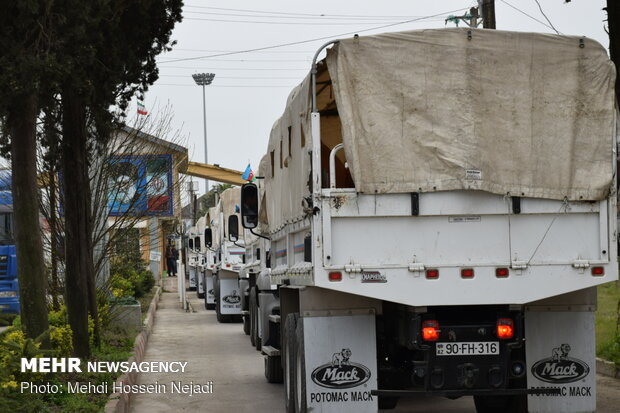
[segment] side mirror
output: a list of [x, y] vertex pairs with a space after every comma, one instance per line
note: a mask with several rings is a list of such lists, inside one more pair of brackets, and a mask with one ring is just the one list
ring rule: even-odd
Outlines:
[[190, 250], [193, 250], [194, 248], [194, 241], [191, 237], [188, 241], [188, 246]]
[[211, 247], [212, 245], [212, 229], [210, 228], [206, 228], [205, 231], [205, 246], [207, 247]]
[[194, 244], [197, 251], [200, 251], [201, 249], [201, 240], [199, 236], [196, 236], [194, 239]]
[[238, 222], [238, 216], [233, 214], [229, 216], [228, 221], [228, 237], [230, 241], [235, 242], [238, 240], [239, 229]]
[[241, 213], [242, 225], [244, 228], [251, 229], [256, 228], [258, 224], [258, 189], [256, 185], [252, 183], [247, 183], [242, 186], [241, 191]]

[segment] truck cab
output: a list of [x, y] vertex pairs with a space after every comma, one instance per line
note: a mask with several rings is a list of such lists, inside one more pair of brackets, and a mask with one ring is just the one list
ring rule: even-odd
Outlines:
[[11, 178], [10, 171], [0, 171], [0, 312], [18, 314], [20, 313], [19, 290], [19, 284], [18, 280], [15, 243], [13, 233], [13, 205], [11, 189]]

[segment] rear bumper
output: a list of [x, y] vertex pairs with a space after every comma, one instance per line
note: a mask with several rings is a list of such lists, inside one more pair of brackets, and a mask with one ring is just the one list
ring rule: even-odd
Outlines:
[[542, 389], [538, 389], [479, 389], [457, 390], [435, 390], [431, 391], [423, 390], [372, 390], [371, 393], [374, 396], [389, 397], [413, 397], [422, 394], [451, 398], [455, 398], [465, 396], [489, 396], [533, 394], [540, 395], [553, 395], [560, 394], [561, 389], [557, 388], [548, 388]]

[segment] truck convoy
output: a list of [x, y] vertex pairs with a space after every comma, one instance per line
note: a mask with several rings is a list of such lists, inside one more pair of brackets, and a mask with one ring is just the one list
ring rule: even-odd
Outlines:
[[[198, 297], [204, 299], [205, 309], [215, 309], [218, 322], [242, 322], [242, 292], [247, 290], [247, 279], [240, 280], [239, 274], [244, 261], [245, 247], [243, 237], [239, 237], [238, 229], [240, 188], [234, 187], [226, 190], [222, 193], [217, 204], [214, 208], [210, 208], [207, 214], [199, 219], [187, 232], [187, 245], [189, 289], [196, 289]], [[231, 223], [233, 223], [233, 231], [228, 230]]]
[[20, 310], [19, 293], [19, 286], [17, 273], [16, 250], [13, 234], [13, 223], [12, 181], [10, 171], [6, 170], [0, 170], [0, 312], [7, 313], [19, 314]]
[[[597, 42], [581, 37], [456, 28], [384, 34], [333, 41], [317, 52], [310, 75], [290, 94], [283, 116], [274, 124], [260, 170], [261, 184], [244, 184], [240, 198], [242, 226], [262, 236], [247, 246], [257, 253], [247, 265], [260, 269], [249, 295], [250, 335], [264, 355], [267, 380], [284, 381], [286, 412], [373, 412], [395, 406], [398, 399], [420, 393], [450, 397], [473, 396], [477, 412], [592, 412], [596, 411], [594, 321], [596, 286], [618, 279], [616, 232], [616, 111], [614, 93], [615, 72], [605, 50]], [[325, 47], [327, 57], [317, 61]]]

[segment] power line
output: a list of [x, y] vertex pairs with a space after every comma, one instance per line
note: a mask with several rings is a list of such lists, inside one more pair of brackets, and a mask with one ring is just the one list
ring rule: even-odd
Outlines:
[[[229, 52], [233, 51], [235, 50], [212, 49], [195, 49], [177, 48], [173, 48], [172, 52], [180, 51], [197, 52], [214, 52], [212, 53]], [[312, 50], [303, 51], [299, 50], [293, 50], [291, 51], [262, 51], [259, 53], [297, 53], [312, 54], [316, 51]]]
[[293, 14], [289, 15], [267, 14], [249, 14], [227, 13], [206, 12], [190, 11], [184, 11], [184, 14], [190, 13], [191, 14], [218, 16], [243, 17], [256, 18], [290, 19], [307, 20], [331, 20], [348, 21], [357, 20], [401, 20], [404, 18], [413, 18], [424, 17], [422, 16], [389, 16], [385, 17], [377, 16], [346, 16], [338, 17], [335, 15], [299, 15]]
[[[254, 68], [248, 67], [242, 68], [238, 67], [234, 68], [230, 67], [212, 67], [214, 66], [207, 67], [185, 66], [165, 66], [160, 69], [166, 69], [170, 68], [192, 70], [208, 70], [212, 71], [225, 70], [235, 70], [258, 71], [310, 71], [310, 64], [306, 67], [302, 68], [282, 68], [278, 67], [270, 68]], [[166, 62], [158, 62], [161, 63], [168, 63]]]
[[[274, 63], [291, 62], [295, 62], [310, 63], [310, 58], [306, 59], [210, 59], [209, 62], [231, 62], [252, 63]], [[164, 60], [161, 62], [165, 62], [168, 60]]]
[[[210, 85], [209, 88], [287, 88], [291, 89], [296, 86], [274, 85]], [[189, 84], [180, 84], [158, 83], [154, 83], [153, 86], [164, 86], [187, 87], [195, 87], [195, 85]]]
[[539, 9], [541, 13], [545, 18], [549, 24], [557, 34], [560, 34], [560, 32], [555, 28], [550, 20], [544, 12], [538, 0], [534, 0], [538, 6]]
[[[232, 79], [255, 80], [301, 80], [303, 77], [246, 77], [240, 76], [242, 77], [232, 76], [219, 76], [218, 74], [217, 79]], [[161, 74], [160, 77], [168, 77], [183, 78], [188, 79], [188, 74], [180, 75], [173, 75]]]
[[287, 12], [273, 11], [255, 10], [245, 9], [223, 8], [204, 6], [200, 6], [186, 5], [185, 7], [204, 9], [218, 10], [227, 11], [242, 12], [262, 14], [269, 14], [291, 16], [301, 16], [322, 17], [326, 16], [333, 17], [342, 17], [363, 18], [367, 18], [371, 17], [376, 18], [391, 18], [400, 19], [404, 17], [411, 18], [425, 17], [423, 16], [404, 16], [392, 15], [388, 16], [366, 15], [358, 15], [336, 14], [315, 14], [305, 13]]
[[453, 13], [460, 12], [465, 9], [459, 9], [448, 11], [424, 17], [375, 27], [366, 29], [334, 35], [321, 37], [312, 39], [269, 46], [238, 51], [190, 58], [176, 59], [163, 62], [163, 61], [159, 64], [185, 61], [205, 59], [208, 58], [225, 56], [229, 55], [247, 53], [257, 51], [289, 46], [314, 42], [329, 39], [333, 39], [349, 35], [392, 27], [413, 22]]
[[[327, 22], [323, 23], [303, 22], [285, 22], [267, 21], [245, 20], [214, 19], [208, 18], [196, 18], [186, 17], [182, 20], [199, 21], [224, 22], [225, 23], [241, 23], [278, 25], [297, 25], [320, 26], [335, 25], [340, 26], [351, 25], [370, 24], [374, 24], [378, 22], [368, 22], [370, 21], [357, 22], [331, 23]], [[443, 21], [443, 19], [436, 20], [432, 20], [428, 19], [428, 21]], [[404, 24], [402, 23], [394, 23], [397, 24]]]
[[535, 21], [541, 24], [546, 27], [554, 30], [555, 29], [544, 22], [540, 20], [525, 12], [513, 5], [504, 0], [499, 0], [503, 3], [510, 7], [526, 16]]

